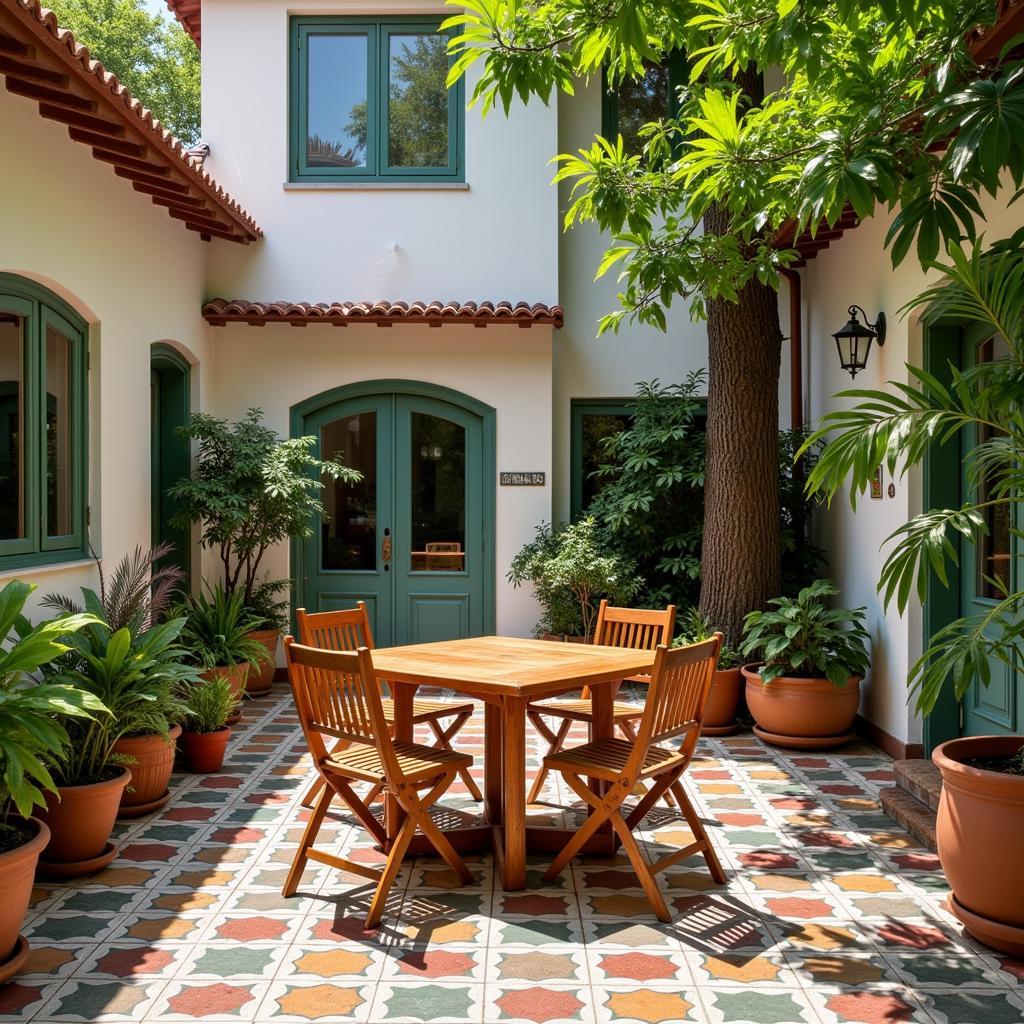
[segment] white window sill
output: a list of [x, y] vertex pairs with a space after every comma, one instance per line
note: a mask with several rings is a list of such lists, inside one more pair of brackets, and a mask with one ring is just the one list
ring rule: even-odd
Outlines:
[[286, 191], [382, 191], [467, 191], [471, 188], [467, 182], [390, 182], [376, 181], [318, 182], [310, 181], [308, 182], [284, 182], [282, 188]]
[[85, 558], [75, 560], [34, 565], [28, 565], [16, 568], [0, 569], [0, 581], [9, 580], [16, 578], [20, 578], [30, 581], [33, 577], [45, 574], [89, 568], [93, 568], [96, 563], [92, 558]]

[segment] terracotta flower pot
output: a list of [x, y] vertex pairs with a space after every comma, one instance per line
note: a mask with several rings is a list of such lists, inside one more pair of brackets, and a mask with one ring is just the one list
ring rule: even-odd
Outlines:
[[231, 730], [226, 726], [213, 732], [203, 733], [183, 731], [180, 737], [179, 743], [189, 769], [197, 773], [213, 773], [219, 771], [222, 766]]
[[736, 717], [742, 686], [742, 674], [739, 668], [715, 670], [710, 691], [705, 705], [701, 733], [711, 735], [723, 735], [734, 732], [738, 728]]
[[860, 677], [852, 675], [843, 686], [836, 686], [825, 678], [778, 677], [766, 686], [761, 679], [758, 665], [745, 665], [741, 670], [746, 682], [746, 696], [748, 707], [756, 722], [755, 731], [759, 737], [774, 745], [799, 749], [827, 749], [847, 743], [852, 737], [851, 729], [859, 707], [860, 695], [859, 691]]
[[114, 777], [93, 784], [61, 787], [56, 795], [48, 793], [46, 809], [39, 814], [50, 830], [50, 840], [42, 856], [43, 870], [69, 877], [90, 873], [112, 860], [116, 850], [109, 842], [123, 792], [132, 778], [132, 771], [123, 767]]
[[227, 720], [227, 725], [233, 725], [241, 719], [241, 701], [246, 688], [246, 682], [250, 669], [249, 662], [240, 662], [231, 666], [218, 666], [207, 669], [200, 673], [200, 678], [208, 681], [216, 678], [223, 677], [227, 680], [233, 696], [236, 700], [236, 710]]
[[1016, 753], [1024, 744], [1024, 736], [979, 736], [951, 740], [934, 749], [932, 759], [941, 772], [943, 783], [936, 824], [937, 849], [941, 864], [952, 890], [948, 908], [963, 922], [968, 933], [991, 947], [1018, 957], [1024, 956], [1024, 875], [1020, 874], [1024, 856], [1024, 777], [969, 766], [963, 762], [980, 757], [1004, 757]]
[[50, 837], [50, 831], [42, 820], [32, 817], [26, 823], [34, 834], [26, 843], [0, 854], [0, 891], [3, 895], [0, 905], [0, 982], [5, 981], [16, 972], [24, 960], [28, 950], [28, 944], [19, 934], [22, 923], [29, 904], [38, 860]]
[[122, 818], [148, 813], [164, 803], [169, 797], [168, 785], [173, 768], [176, 741], [181, 732], [181, 725], [175, 725], [170, 728], [170, 740], [157, 734], [123, 737], [114, 744], [114, 752], [131, 758], [132, 790], [124, 792], [121, 800]]
[[245, 691], [252, 695], [259, 695], [268, 692], [271, 688], [276, 667], [276, 652], [281, 633], [279, 629], [271, 629], [254, 631], [249, 634], [249, 638], [263, 645], [270, 656], [270, 660], [262, 662], [258, 667], [253, 667], [249, 673], [245, 683]]

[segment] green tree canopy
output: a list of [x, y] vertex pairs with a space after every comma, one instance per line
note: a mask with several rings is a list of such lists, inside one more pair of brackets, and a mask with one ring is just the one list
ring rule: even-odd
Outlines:
[[47, 6], [54, 10], [60, 24], [73, 32], [78, 42], [88, 47], [93, 57], [99, 60], [177, 137], [187, 144], [197, 142], [200, 132], [200, 54], [193, 41], [178, 24], [147, 12], [140, 0], [48, 0]]

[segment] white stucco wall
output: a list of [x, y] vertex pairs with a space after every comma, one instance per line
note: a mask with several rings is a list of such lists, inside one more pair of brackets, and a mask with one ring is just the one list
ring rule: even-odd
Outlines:
[[[150, 345], [162, 340], [179, 346], [202, 365], [207, 360], [207, 328], [200, 315], [203, 280], [209, 246], [113, 173], [111, 166], [96, 161], [88, 148], [70, 141], [65, 127], [39, 117], [37, 104], [0, 91], [0, 122], [4, 127], [4, 144], [0, 148], [0, 270], [30, 278], [53, 289], [88, 321], [90, 355], [89, 408], [91, 541], [109, 565], [137, 544], [148, 545], [150, 538]], [[79, 585], [96, 586], [95, 566], [87, 562], [50, 569], [27, 569], [0, 575], [0, 580], [17, 576], [39, 584], [39, 594], [54, 590], [77, 595]], [[209, 380], [203, 365], [193, 375], [197, 401]], [[212, 248], [232, 243], [213, 241]]]
[[[887, 381], [907, 381], [906, 363], [921, 366], [923, 357], [922, 334], [917, 316], [899, 317], [898, 310], [936, 280], [936, 275], [924, 275], [912, 254], [895, 271], [883, 244], [891, 219], [884, 215], [861, 224], [810, 262], [805, 270], [805, 356], [809, 381], [810, 415], [815, 422], [827, 411], [852, 402], [832, 397], [846, 388], [885, 388]], [[923, 507], [921, 471], [891, 481], [885, 474], [882, 499], [861, 498], [854, 512], [845, 493], [817, 517], [820, 536], [830, 555], [830, 573], [841, 589], [844, 606], [867, 606], [869, 628], [873, 638], [871, 673], [863, 689], [862, 714], [901, 741], [920, 742], [921, 723], [907, 702], [906, 682], [909, 669], [920, 653], [923, 633], [922, 611], [916, 599], [902, 619], [894, 607], [884, 611], [876, 586], [889, 547], [881, 548], [884, 539]], [[887, 337], [884, 347], [872, 346], [867, 367], [854, 380], [840, 368], [832, 333], [845, 323], [849, 305], [858, 303], [872, 319], [880, 309], [887, 314]], [[1009, 234], [1024, 222], [1024, 210], [987, 200], [982, 204], [989, 218], [991, 240]], [[890, 483], [895, 484], [895, 497], [887, 496]]]
[[[379, 0], [371, 5], [312, 0], [295, 9], [282, 0], [205, 0], [203, 7], [203, 138], [213, 149], [206, 168], [228, 189], [245, 200], [267, 234], [260, 248], [222, 254], [213, 266], [206, 286], [210, 297], [322, 301], [343, 300], [501, 300], [556, 303], [558, 297], [557, 212], [547, 161], [556, 150], [556, 104], [515, 104], [507, 120], [499, 109], [482, 120], [478, 109], [465, 112], [466, 189], [385, 187], [288, 189], [288, 27], [290, 14], [424, 14], [451, 15], [441, 4]], [[475, 77], [466, 86], [468, 97]]]
[[[436, 329], [410, 324], [383, 329], [372, 326], [351, 326], [341, 329], [319, 324], [299, 330], [286, 326], [255, 327], [233, 325], [209, 330], [216, 372], [210, 410], [221, 417], [236, 418], [254, 403], [262, 406], [268, 426], [288, 436], [290, 407], [321, 393], [354, 382], [395, 379], [422, 381], [453, 389], [495, 408], [497, 471], [542, 471], [547, 477], [543, 487], [496, 487], [496, 624], [499, 634], [528, 635], [537, 621], [537, 606], [528, 590], [515, 590], [504, 580], [509, 563], [520, 547], [532, 537], [534, 525], [551, 516], [551, 419], [542, 412], [551, 406], [551, 329], [504, 326], [481, 329], [459, 326]], [[266, 566], [274, 576], [289, 576], [287, 547], [280, 547]]]

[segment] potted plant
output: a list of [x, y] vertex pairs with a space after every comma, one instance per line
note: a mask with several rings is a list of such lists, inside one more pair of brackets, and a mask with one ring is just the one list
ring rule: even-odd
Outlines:
[[262, 422], [262, 410], [253, 407], [235, 424], [203, 413], [193, 414], [178, 433], [186, 440], [198, 443], [198, 456], [192, 475], [179, 481], [168, 491], [179, 509], [172, 522], [181, 528], [200, 523], [202, 547], [216, 551], [223, 568], [224, 588], [229, 598], [240, 592], [251, 626], [250, 631], [271, 655], [269, 659], [250, 659], [256, 668], [249, 683], [250, 692], [264, 692], [272, 685], [274, 657], [284, 621], [275, 596], [289, 585], [287, 580], [269, 580], [262, 567], [267, 550], [292, 538], [308, 539], [314, 535], [315, 525], [327, 515], [320, 494], [325, 476], [345, 482], [358, 482], [362, 474], [343, 465], [337, 458], [321, 459], [314, 454], [318, 441], [314, 435], [283, 440]]
[[537, 528], [535, 538], [522, 548], [511, 563], [507, 578], [517, 587], [529, 581], [542, 608], [542, 616], [537, 627], [537, 634], [547, 639], [587, 642], [593, 633], [599, 602], [604, 598], [614, 605], [624, 605], [634, 597], [641, 585], [632, 562], [623, 555], [608, 551], [601, 539], [595, 519], [589, 516], [574, 523], [556, 527], [543, 523]]
[[[72, 804], [83, 804], [94, 797], [83, 788], [105, 777], [104, 801], [115, 786], [115, 780], [123, 777], [116, 816], [137, 817], [155, 810], [170, 798], [169, 783], [180, 719], [185, 709], [178, 695], [182, 685], [197, 678], [178, 639], [184, 623], [182, 619], [161, 621], [182, 573], [174, 566], [158, 568], [156, 563], [167, 554], [170, 546], [162, 545], [147, 552], [138, 547], [119, 562], [108, 581], [99, 562], [100, 590], [82, 588], [83, 607], [99, 621], [69, 638], [63, 669], [76, 685], [97, 697], [110, 710], [110, 717], [93, 722], [68, 724], [74, 741], [57, 768], [64, 789], [69, 791], [58, 808], [51, 807], [53, 839], [44, 859], [52, 873], [72, 874], [95, 870], [90, 857], [113, 856], [113, 847], [95, 849], [105, 817], [95, 814], [93, 836], [86, 842], [75, 821], [63, 822], [72, 812]], [[77, 604], [63, 595], [48, 595], [45, 603], [66, 612], [77, 612]], [[125, 765], [130, 767], [130, 782], [123, 774]], [[111, 829], [105, 827], [104, 844]]]
[[206, 589], [199, 594], [188, 597], [176, 610], [186, 620], [181, 637], [190, 661], [198, 668], [201, 679], [225, 678], [233, 696], [233, 710], [228, 719], [228, 725], [237, 722], [241, 716], [240, 705], [251, 666], [258, 666], [270, 658], [265, 646], [251, 635], [259, 622], [245, 606], [243, 592], [237, 589], [230, 595], [221, 583]]
[[[742, 690], [741, 659], [740, 653], [724, 644], [720, 650], [717, 665], [705, 706], [700, 734], [714, 736], [732, 735], [740, 729], [737, 714]], [[715, 632], [706, 617], [694, 606], [683, 617], [680, 634], [674, 642], [674, 646], [698, 643], [712, 638]]]
[[211, 773], [219, 771], [222, 766], [231, 730], [227, 723], [238, 700], [225, 676], [215, 676], [191, 686], [186, 698], [188, 708], [179, 742], [187, 766], [192, 772]]
[[31, 813], [46, 803], [46, 794], [57, 792], [49, 766], [70, 742], [63, 720], [105, 715], [105, 707], [91, 695], [79, 690], [56, 675], [40, 681], [39, 672], [68, 651], [61, 638], [93, 621], [90, 615], [29, 625], [22, 612], [34, 587], [17, 579], [0, 588], [0, 895], [0, 984], [15, 974], [26, 958], [29, 944], [19, 932], [29, 902], [38, 860], [51, 835], [45, 823]]
[[762, 739], [774, 745], [799, 749], [828, 749], [849, 742], [860, 699], [859, 684], [869, 664], [867, 649], [868, 634], [864, 626], [865, 609], [829, 609], [825, 601], [839, 594], [837, 588], [828, 580], [819, 580], [800, 590], [796, 598], [772, 598], [769, 610], [751, 612], [746, 616], [741, 653], [745, 658], [756, 657], [760, 662], [742, 666], [748, 707], [757, 724], [753, 730]]
[[[902, 614], [914, 597], [923, 602], [931, 588], [960, 586], [951, 570], [959, 561], [961, 546], [978, 542], [1001, 517], [1013, 527], [1024, 499], [1024, 314], [1024, 231], [986, 250], [983, 237], [978, 237], [970, 252], [950, 243], [948, 265], [929, 264], [941, 276], [936, 284], [907, 305], [922, 308], [924, 326], [971, 323], [979, 337], [1005, 339], [1005, 354], [960, 372], [948, 366], [941, 376], [911, 367], [909, 384], [892, 384], [892, 391], [859, 390], [842, 393], [856, 404], [825, 416], [819, 432], [831, 438], [807, 485], [829, 498], [848, 485], [852, 501], [865, 492], [878, 467], [886, 464], [890, 473], [922, 461], [932, 445], [958, 446], [965, 434], [973, 449], [966, 466], [969, 489], [955, 507], [926, 509], [891, 534], [893, 547], [882, 569], [878, 588], [887, 604], [894, 601]], [[1024, 735], [984, 735], [949, 738], [931, 752], [944, 780], [936, 823], [937, 853], [950, 886], [949, 908], [973, 937], [1005, 953], [1024, 955]], [[988, 685], [996, 665], [1006, 666], [1011, 674], [1019, 673], [1024, 599], [1015, 570], [986, 576], [993, 597], [982, 611], [956, 619], [934, 633], [907, 677], [920, 714], [929, 715], [941, 699], [954, 711], [973, 687]]]

